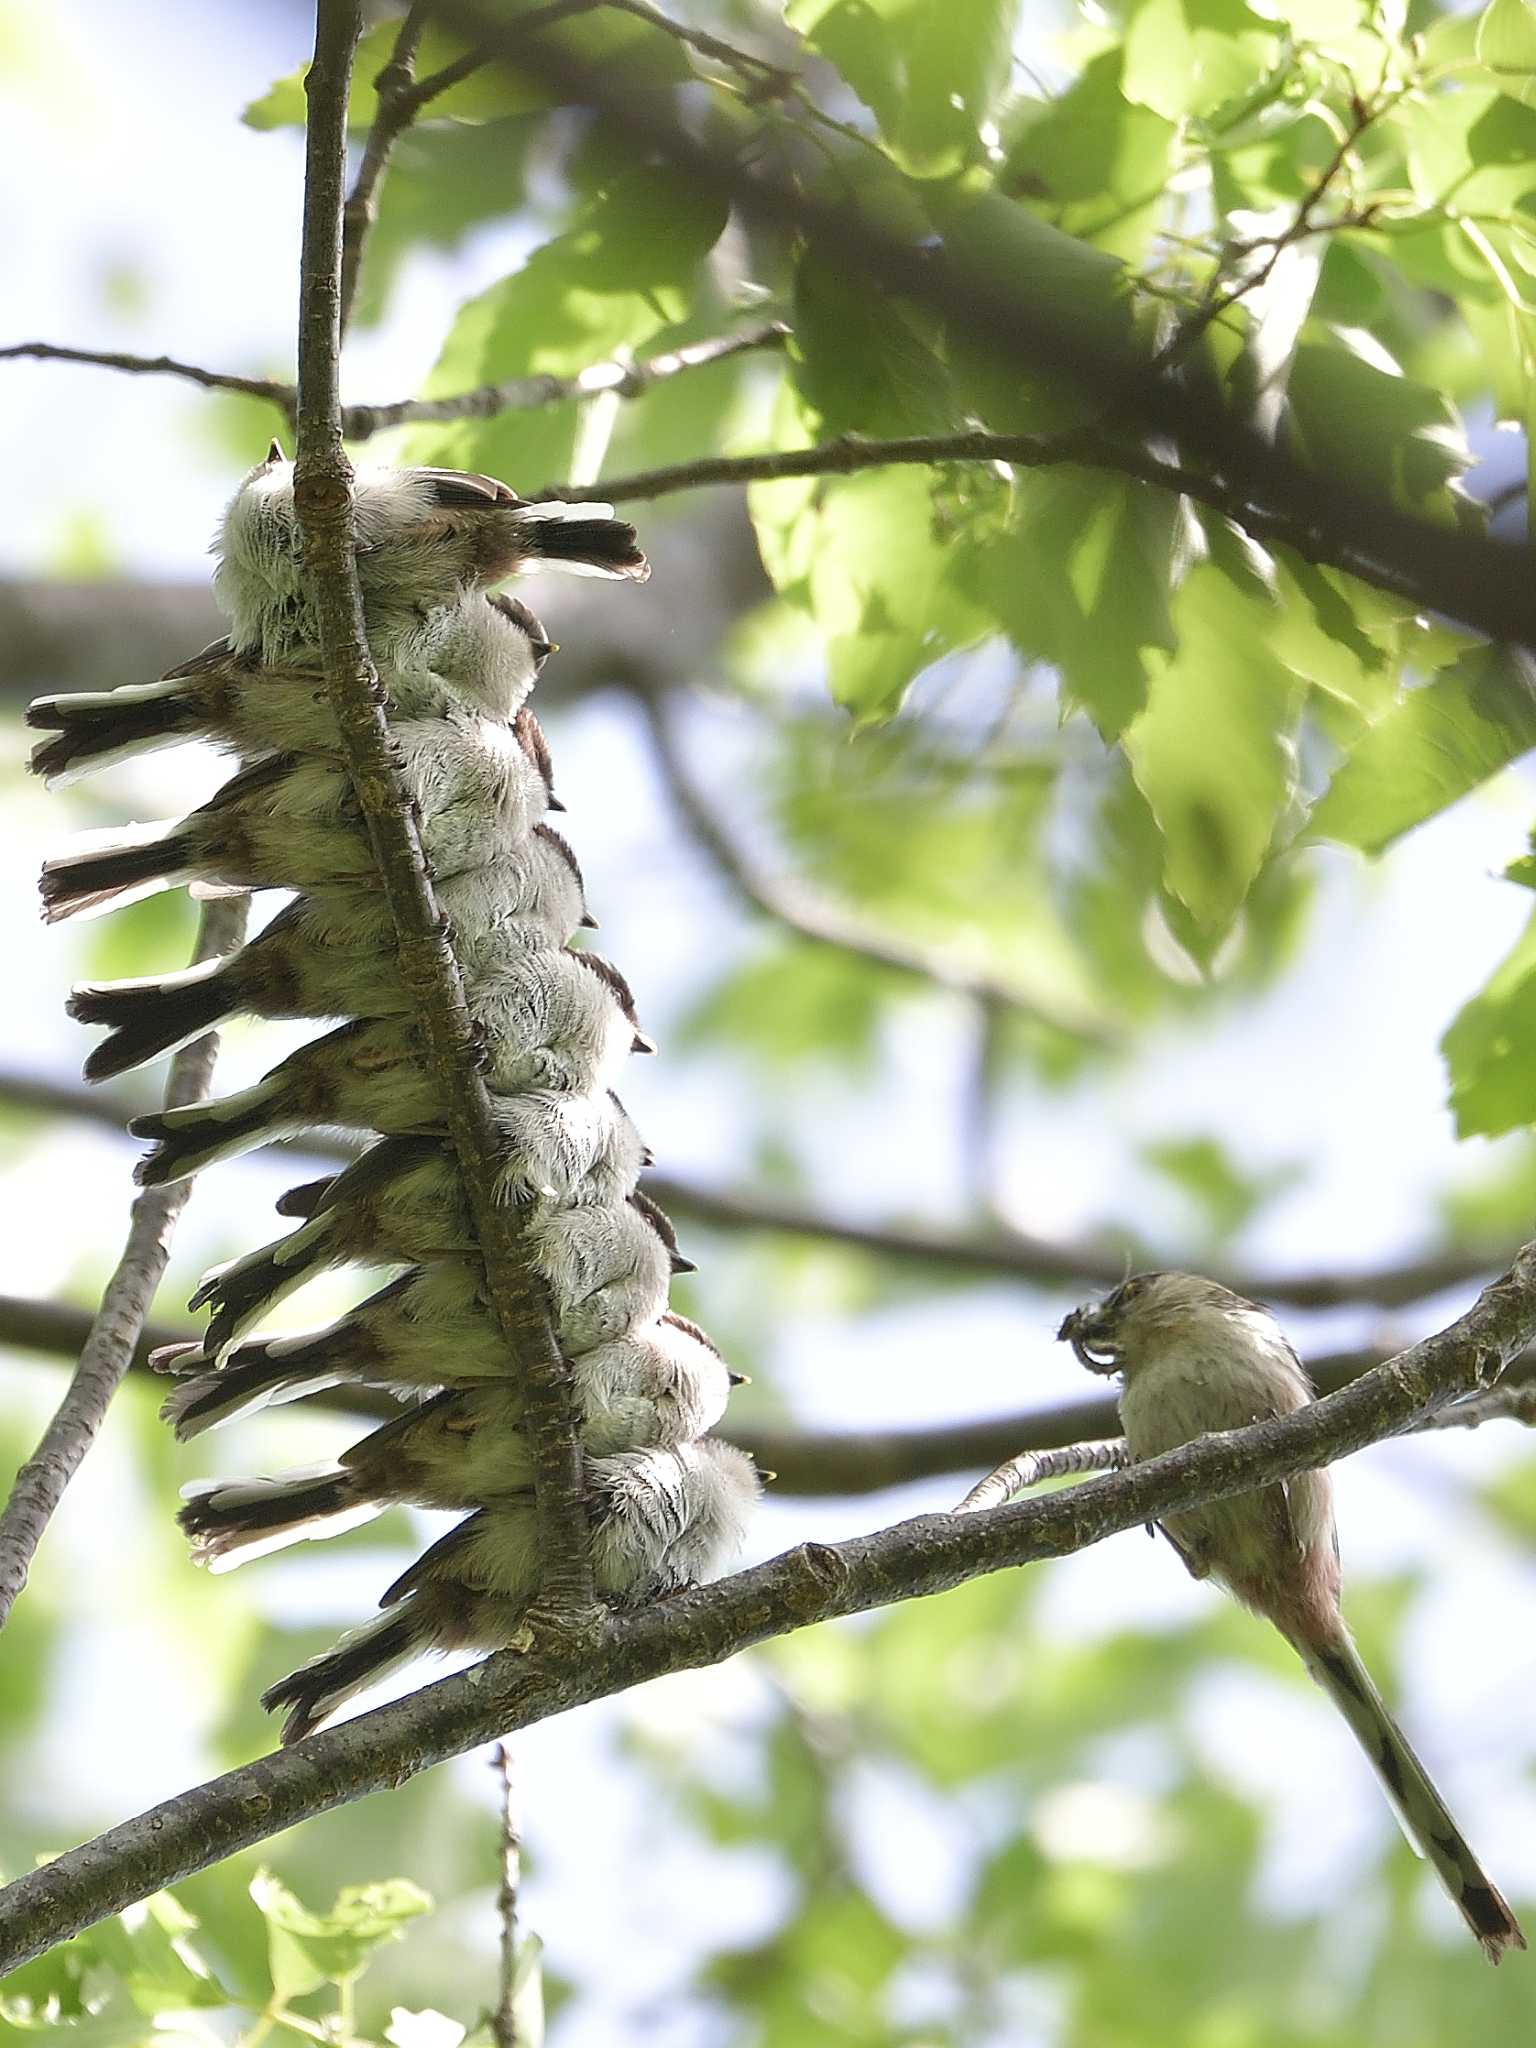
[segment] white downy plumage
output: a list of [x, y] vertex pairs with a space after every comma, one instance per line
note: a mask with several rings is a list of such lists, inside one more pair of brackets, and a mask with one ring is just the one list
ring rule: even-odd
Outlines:
[[[538, 1576], [520, 1368], [487, 1306], [474, 1219], [398, 969], [391, 920], [341, 758], [315, 648], [288, 465], [276, 448], [236, 492], [214, 548], [229, 637], [156, 684], [37, 703], [35, 767], [54, 781], [189, 737], [228, 748], [244, 765], [210, 802], [181, 820], [109, 834], [48, 862], [43, 889], [49, 917], [93, 914], [163, 886], [274, 887], [302, 891], [252, 942], [225, 960], [155, 979], [78, 988], [71, 1012], [110, 1031], [86, 1063], [91, 1079], [128, 1070], [237, 1014], [342, 1020], [239, 1094], [141, 1119], [135, 1128], [157, 1142], [140, 1175], [155, 1184], [320, 1123], [375, 1134], [355, 1164], [282, 1198], [295, 1230], [206, 1277], [192, 1304], [212, 1310], [204, 1338], [156, 1359], [178, 1377], [164, 1411], [183, 1439], [262, 1406], [345, 1384], [389, 1389], [405, 1405], [331, 1467], [188, 1487], [181, 1520], [212, 1570], [366, 1520], [393, 1502], [459, 1510], [468, 1517], [385, 1592], [381, 1616], [267, 1692], [294, 1741], [388, 1668], [430, 1648], [493, 1647], [514, 1633]], [[666, 1219], [636, 1186], [650, 1155], [612, 1088], [629, 1053], [648, 1050], [624, 976], [568, 941], [589, 918], [576, 858], [545, 820], [555, 803], [547, 748], [525, 701], [550, 646], [535, 616], [487, 586], [541, 566], [642, 581], [648, 572], [632, 530], [603, 506], [530, 505], [492, 478], [371, 468], [356, 480], [359, 584], [402, 774], [460, 968], [499, 1140], [495, 1199], [523, 1211], [526, 1244], [572, 1370], [584, 1436], [598, 1589], [615, 1602], [644, 1600], [720, 1569], [738, 1544], [761, 1482], [749, 1458], [704, 1434], [721, 1417], [734, 1376], [704, 1333], [668, 1308], [671, 1275], [689, 1269]], [[253, 1335], [272, 1308], [316, 1274], [341, 1264], [410, 1268], [327, 1328], [299, 1338]]]

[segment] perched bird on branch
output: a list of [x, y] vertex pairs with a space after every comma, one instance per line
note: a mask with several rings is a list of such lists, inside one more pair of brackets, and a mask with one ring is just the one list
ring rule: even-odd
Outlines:
[[[1427, 1860], [1491, 1962], [1527, 1943], [1510, 1908], [1482, 1869], [1440, 1795], [1383, 1702], [1349, 1634], [1340, 1609], [1341, 1572], [1329, 1474], [1322, 1470], [1167, 1516], [1160, 1526], [1193, 1577], [1211, 1578], [1279, 1629], [1344, 1718], [1379, 1778], [1411, 1844]], [[1133, 1275], [1100, 1303], [1071, 1311], [1058, 1332], [1089, 1371], [1121, 1376], [1120, 1415], [1133, 1462], [1152, 1458], [1205, 1435], [1292, 1413], [1315, 1398], [1305, 1370], [1275, 1319], [1263, 1308], [1206, 1279], [1177, 1271]]]

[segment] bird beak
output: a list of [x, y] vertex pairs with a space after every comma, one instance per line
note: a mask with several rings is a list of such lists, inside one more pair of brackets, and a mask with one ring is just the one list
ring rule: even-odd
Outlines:
[[1098, 1309], [1083, 1307], [1071, 1311], [1064, 1319], [1057, 1333], [1058, 1341], [1068, 1341], [1080, 1364], [1087, 1370], [1101, 1376], [1112, 1375], [1120, 1369], [1119, 1349], [1115, 1342], [1113, 1321]]
[[280, 463], [286, 459], [280, 441], [275, 437], [271, 440], [265, 461], [269, 464]]

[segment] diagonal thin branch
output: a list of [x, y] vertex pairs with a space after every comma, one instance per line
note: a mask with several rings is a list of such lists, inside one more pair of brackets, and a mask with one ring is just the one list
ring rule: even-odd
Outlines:
[[[145, 1318], [167, 1262], [177, 1220], [190, 1192], [190, 1182], [141, 1192], [132, 1205], [126, 1244], [82, 1344], [74, 1376], [36, 1451], [20, 1469], [0, 1519], [0, 1626], [4, 1625], [27, 1580], [31, 1561], [65, 1490], [95, 1439], [115, 1391], [132, 1363]], [[218, 1052], [218, 1034], [210, 1034], [183, 1048], [172, 1062], [164, 1096], [167, 1108], [201, 1100], [207, 1094]], [[202, 908], [193, 959], [198, 962], [238, 946], [246, 924], [247, 898], [214, 899]]]
[[1119, 1041], [1103, 1019], [1021, 983], [1010, 982], [969, 965], [952, 949], [925, 947], [874, 927], [794, 879], [759, 868], [731, 838], [692, 775], [668, 712], [655, 693], [637, 688], [630, 692], [644, 719], [656, 768], [671, 800], [671, 809], [739, 900], [805, 938], [835, 948], [990, 1007], [999, 1006], [1029, 1016], [1077, 1039], [1108, 1048]]
[[25, 1875], [0, 1892], [0, 1975], [148, 1894], [315, 1815], [399, 1783], [424, 1768], [550, 1716], [672, 1671], [702, 1667], [801, 1627], [940, 1592], [988, 1573], [1070, 1554], [1123, 1530], [1325, 1465], [1401, 1431], [1462, 1393], [1477, 1392], [1536, 1337], [1536, 1244], [1458, 1320], [1335, 1394], [1284, 1417], [1201, 1439], [1164, 1456], [987, 1514], [924, 1516], [836, 1546], [808, 1543], [711, 1587], [613, 1616], [592, 1637], [548, 1636], [530, 1654], [506, 1650], [471, 1670], [185, 1792]]
[[360, 30], [359, 0], [318, 0], [315, 60], [305, 82], [309, 105], [300, 299], [298, 437], [295, 489], [325, 671], [346, 759], [396, 927], [402, 978], [412, 996], [430, 1064], [437, 1080], [485, 1263], [489, 1304], [524, 1375], [526, 1431], [533, 1459], [543, 1607], [580, 1635], [594, 1610], [581, 1459], [570, 1370], [556, 1344], [544, 1289], [521, 1250], [517, 1218], [496, 1196], [498, 1149], [488, 1090], [472, 1052], [473, 1036], [457, 962], [432, 889], [413, 814], [404, 797], [364, 630], [354, 553], [352, 475], [342, 442], [339, 397], [339, 278], [347, 106], [352, 61]]
[[[703, 1226], [736, 1232], [758, 1232], [832, 1242], [876, 1257], [986, 1278], [1054, 1287], [1115, 1286], [1125, 1277], [1131, 1245], [1102, 1240], [1050, 1240], [1014, 1232], [964, 1234], [931, 1226], [856, 1222], [761, 1191], [729, 1191], [652, 1172], [645, 1188], [663, 1207]], [[1514, 1257], [1514, 1247], [1436, 1250], [1376, 1267], [1268, 1273], [1201, 1266], [1237, 1293], [1304, 1310], [1356, 1306], [1401, 1307], [1483, 1279]], [[117, 1130], [145, 1104], [0, 1069], [0, 1102], [100, 1123]], [[357, 1156], [360, 1146], [317, 1133], [278, 1142], [272, 1149], [308, 1158], [347, 1161]], [[1176, 1265], [1191, 1255], [1170, 1252], [1162, 1262]]]

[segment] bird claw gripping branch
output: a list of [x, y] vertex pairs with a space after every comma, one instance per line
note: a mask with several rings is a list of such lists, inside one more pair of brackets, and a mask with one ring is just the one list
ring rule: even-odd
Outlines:
[[[344, 1020], [238, 1093], [136, 1119], [131, 1129], [154, 1142], [137, 1175], [154, 1186], [319, 1124], [367, 1133], [376, 1141], [344, 1172], [291, 1191], [277, 1205], [299, 1227], [207, 1276], [191, 1304], [212, 1309], [203, 1340], [157, 1353], [156, 1367], [176, 1376], [162, 1412], [183, 1440], [253, 1410], [344, 1383], [389, 1391], [402, 1409], [326, 1469], [187, 1487], [180, 1516], [197, 1560], [218, 1571], [308, 1537], [333, 1535], [398, 1503], [460, 1511], [465, 1518], [384, 1592], [378, 1614], [264, 1694], [294, 1742], [383, 1675], [427, 1650], [491, 1649], [514, 1639], [539, 1580], [522, 1377], [487, 1304], [474, 1222], [396, 961], [394, 933], [340, 752], [303, 574], [291, 466], [275, 444], [230, 501], [216, 543], [215, 587], [230, 634], [153, 683], [35, 701], [33, 770], [54, 783], [188, 739], [213, 744], [239, 763], [215, 797], [177, 821], [95, 835], [46, 862], [41, 889], [48, 920], [99, 913], [173, 885], [296, 891], [258, 936], [229, 957], [158, 978], [77, 987], [70, 1014], [109, 1030], [85, 1061], [88, 1080], [106, 1079], [172, 1050], [231, 1016]], [[528, 606], [488, 587], [516, 572], [556, 569], [642, 582], [650, 573], [632, 528], [603, 506], [528, 503], [495, 479], [435, 469], [364, 468], [356, 478], [357, 561], [368, 635], [400, 768], [453, 945], [500, 1142], [498, 1197], [523, 1211], [524, 1240], [572, 1371], [583, 1431], [596, 1585], [615, 1604], [653, 1599], [721, 1569], [738, 1547], [761, 1481], [749, 1458], [708, 1435], [737, 1379], [703, 1331], [668, 1308], [671, 1274], [689, 1269], [668, 1220], [636, 1185], [650, 1155], [612, 1089], [629, 1054], [653, 1051], [619, 969], [569, 942], [591, 919], [575, 855], [546, 821], [555, 799], [548, 746], [526, 700], [553, 648]], [[297, 1337], [252, 1335], [274, 1305], [334, 1266], [406, 1268], [330, 1326]]]

